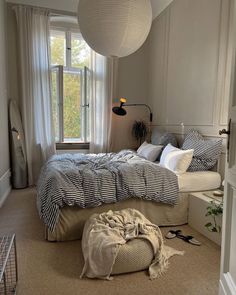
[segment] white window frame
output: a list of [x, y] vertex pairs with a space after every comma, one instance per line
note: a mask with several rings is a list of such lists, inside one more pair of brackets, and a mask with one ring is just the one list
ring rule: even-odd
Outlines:
[[58, 99], [59, 133], [59, 137], [57, 143], [70, 143], [70, 141], [65, 141], [64, 132], [64, 83], [63, 79], [64, 75], [64, 72], [75, 73], [79, 74], [81, 83], [80, 91], [81, 103], [80, 108], [81, 122], [81, 137], [76, 139], [76, 141], [71, 141], [71, 143], [89, 143], [88, 125], [87, 127], [88, 118], [88, 114], [87, 107], [89, 110], [89, 101], [87, 87], [87, 81], [88, 73], [89, 69], [86, 67], [82, 68], [72, 67], [71, 52], [71, 33], [80, 33], [79, 31], [72, 28], [67, 28], [55, 26], [51, 26], [49, 31], [60, 31], [65, 32], [65, 38], [66, 42], [65, 47], [65, 66], [61, 65], [51, 65], [51, 72], [56, 70], [58, 71], [57, 84], [58, 87], [57, 91], [58, 95]]

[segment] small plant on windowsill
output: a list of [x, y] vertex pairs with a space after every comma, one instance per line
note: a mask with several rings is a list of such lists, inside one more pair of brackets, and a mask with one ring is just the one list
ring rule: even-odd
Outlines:
[[209, 222], [204, 226], [211, 232], [216, 232], [220, 233], [221, 231], [221, 226], [217, 224], [217, 216], [222, 216], [223, 212], [223, 202], [222, 202], [219, 204], [218, 205], [215, 201], [211, 201], [210, 203], [211, 205], [207, 207], [207, 213], [204, 215], [211, 217], [213, 220], [213, 222]]

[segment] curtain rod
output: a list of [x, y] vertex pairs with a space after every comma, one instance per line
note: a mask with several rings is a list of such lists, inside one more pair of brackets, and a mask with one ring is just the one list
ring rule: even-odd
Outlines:
[[50, 15], [55, 16], [77, 16], [76, 12], [72, 12], [68, 11], [58, 10], [50, 8], [38, 6], [23, 4], [11, 2], [7, 2], [13, 6], [11, 7], [16, 6], [22, 6], [34, 8], [48, 10], [50, 13]]

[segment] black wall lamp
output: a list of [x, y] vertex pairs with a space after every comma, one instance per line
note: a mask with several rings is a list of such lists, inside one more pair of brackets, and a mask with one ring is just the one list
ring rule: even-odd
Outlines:
[[118, 107], [116, 106], [112, 108], [112, 110], [116, 115], [123, 116], [127, 114], [126, 110], [122, 107], [125, 106], [143, 106], [148, 108], [150, 113], [150, 117], [149, 117], [150, 122], [152, 122], [153, 114], [152, 115], [151, 108], [146, 104], [126, 104], [126, 101], [128, 101], [124, 98], [120, 98], [120, 106]]

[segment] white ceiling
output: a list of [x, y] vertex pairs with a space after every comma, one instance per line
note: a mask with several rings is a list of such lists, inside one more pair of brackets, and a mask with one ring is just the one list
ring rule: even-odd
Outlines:
[[[8, 2], [37, 6], [60, 10], [65, 11], [76, 12], [78, 3], [79, 0], [5, 0]], [[163, 11], [173, 0], [151, 0], [151, 3], [153, 11], [153, 19]]]

